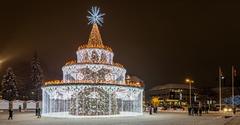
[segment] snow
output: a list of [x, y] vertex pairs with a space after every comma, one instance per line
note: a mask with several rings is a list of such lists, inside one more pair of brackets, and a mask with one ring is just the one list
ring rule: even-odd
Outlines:
[[232, 118], [225, 119], [227, 118], [222, 117], [221, 114], [214, 113], [208, 114], [203, 114], [203, 116], [188, 116], [187, 113], [161, 113], [150, 115], [145, 113], [144, 115], [140, 116], [117, 117], [105, 118], [85, 118], [75, 119], [77, 118], [72, 119], [66, 118], [67, 119], [61, 118], [51, 118], [43, 117], [39, 119], [34, 116], [34, 113], [16, 113], [13, 120], [7, 120], [7, 116], [8, 117], [7, 113], [0, 113], [0, 121], [1, 125], [54, 125], [223, 125]]
[[46, 117], [61, 118], [107, 118], [118, 117], [122, 117], [126, 116], [124, 117], [131, 116], [138, 116], [143, 115], [142, 113], [126, 112], [120, 112], [120, 114], [118, 115], [106, 115], [90, 116], [79, 116], [71, 115], [67, 112], [58, 112], [60, 113], [56, 112], [58, 113], [52, 113], [42, 114], [42, 116]]

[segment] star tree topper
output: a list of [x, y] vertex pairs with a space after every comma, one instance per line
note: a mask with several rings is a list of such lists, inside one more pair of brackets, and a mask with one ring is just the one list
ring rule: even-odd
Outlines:
[[91, 15], [87, 16], [87, 17], [89, 21], [88, 24], [95, 24], [95, 23], [101, 26], [102, 26], [103, 20], [103, 15], [104, 17], [105, 13], [100, 13], [100, 8], [99, 8], [95, 6], [93, 7], [92, 7], [90, 11], [87, 12]]

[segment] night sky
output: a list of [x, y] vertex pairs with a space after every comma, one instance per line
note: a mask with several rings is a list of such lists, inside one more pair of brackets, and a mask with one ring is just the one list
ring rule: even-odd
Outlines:
[[227, 80], [230, 81], [231, 64], [240, 67], [240, 36], [240, 3], [228, 3], [217, 1], [212, 2], [208, 1], [197, 3], [189, 1], [157, 1], [147, 1], [143, 2], [130, 0], [132, 1], [95, 0], [77, 1], [69, 0], [64, 2], [56, 1], [47, 1], [41, 0], [32, 2], [26, 1], [14, 0], [0, 3], [0, 59], [3, 61], [0, 68], [1, 76], [5, 71], [8, 66], [12, 66], [18, 78], [25, 79], [29, 79], [30, 65], [31, 58], [36, 50], [40, 58], [46, 80], [55, 79], [62, 79], [62, 73], [61, 68], [67, 60], [76, 58], [76, 53], [77, 47], [87, 41], [91, 28], [86, 17], [91, 6], [99, 6], [102, 12], [107, 14], [104, 17], [104, 24], [100, 29], [104, 43], [112, 47], [115, 54], [114, 60], [124, 65], [128, 73], [139, 77], [144, 80], [146, 89], [165, 83], [183, 83], [186, 77], [191, 77], [199, 87], [217, 87], [218, 66], [222, 66], [225, 74], [228, 74]]

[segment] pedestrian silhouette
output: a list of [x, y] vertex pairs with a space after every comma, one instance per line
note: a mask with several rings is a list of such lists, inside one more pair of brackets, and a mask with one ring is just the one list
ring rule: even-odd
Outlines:
[[201, 117], [202, 113], [202, 107], [199, 107], [199, 114]]
[[19, 112], [21, 112], [21, 105], [19, 105]]
[[236, 107], [234, 107], [233, 109], [233, 113], [235, 116], [236, 112]]
[[41, 118], [41, 109], [39, 107], [37, 110], [37, 118]]
[[152, 106], [149, 106], [149, 112], [151, 116], [152, 114]]
[[12, 119], [11, 120], [14, 118], [13, 117], [13, 111], [10, 107], [9, 110], [9, 115], [8, 120]]
[[192, 109], [189, 105], [188, 110], [188, 114], [191, 115], [191, 111]]

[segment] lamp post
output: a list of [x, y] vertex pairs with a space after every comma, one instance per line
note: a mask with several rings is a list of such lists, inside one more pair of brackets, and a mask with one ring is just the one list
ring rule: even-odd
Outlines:
[[184, 80], [186, 81], [185, 82], [189, 84], [189, 103], [191, 108], [192, 106], [192, 96], [191, 98], [192, 92], [191, 91], [192, 87], [192, 83], [194, 83], [194, 81], [188, 78]]
[[224, 77], [222, 76], [220, 76], [219, 81], [219, 111], [223, 110], [222, 109], [222, 80], [224, 80]]

